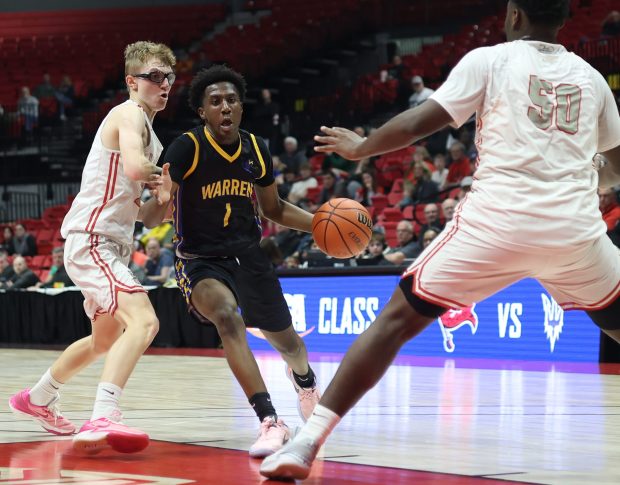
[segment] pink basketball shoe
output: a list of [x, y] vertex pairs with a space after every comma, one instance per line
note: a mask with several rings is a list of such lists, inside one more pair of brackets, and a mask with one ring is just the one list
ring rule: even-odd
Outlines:
[[118, 411], [118, 415], [111, 418], [102, 418], [92, 421], [87, 421], [81, 428], [79, 432], [73, 439], [73, 448], [77, 451], [89, 454], [95, 454], [105, 449], [110, 448], [121, 453], [133, 453], [138, 452], [146, 448], [149, 443], [149, 436], [145, 433], [137, 429], [129, 427], [121, 423], [122, 417]]
[[60, 435], [69, 435], [75, 433], [76, 429], [74, 424], [62, 416], [57, 406], [58, 396], [50, 403], [46, 406], [39, 406], [31, 403], [30, 398], [30, 389], [25, 389], [10, 397], [9, 402], [9, 406], [16, 415], [27, 417], [35, 421], [47, 431], [53, 434]]

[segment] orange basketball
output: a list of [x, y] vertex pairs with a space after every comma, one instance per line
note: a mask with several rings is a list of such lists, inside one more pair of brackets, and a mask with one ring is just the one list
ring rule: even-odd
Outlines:
[[322, 251], [335, 258], [347, 258], [354, 257], [362, 253], [367, 246], [372, 234], [372, 220], [366, 208], [354, 200], [343, 198], [335, 198], [324, 203], [314, 214], [312, 226], [312, 233], [314, 240]]

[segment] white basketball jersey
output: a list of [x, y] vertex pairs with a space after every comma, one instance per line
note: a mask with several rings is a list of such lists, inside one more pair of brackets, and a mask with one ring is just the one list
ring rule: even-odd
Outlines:
[[462, 126], [475, 111], [477, 124], [476, 142], [479, 158], [471, 192], [461, 205], [461, 218], [466, 223], [463, 228], [482, 229], [489, 237], [506, 244], [552, 249], [595, 239], [607, 231], [598, 208], [597, 175], [591, 164], [594, 155], [620, 145], [620, 119], [611, 90], [601, 75], [581, 58], [567, 51], [560, 45], [521, 40], [475, 50], [467, 54], [452, 71], [448, 79], [431, 97], [451, 115], [457, 126]]
[[[72, 231], [92, 233], [103, 235], [123, 244], [132, 244], [134, 228], [141, 202], [140, 198], [144, 187], [143, 183], [131, 180], [125, 175], [120, 151], [110, 149], [104, 146], [101, 140], [102, 128], [112, 112], [117, 106], [111, 110], [101, 124], [96, 134], [83, 171], [80, 190], [62, 224], [61, 233], [64, 239]], [[144, 113], [145, 124], [148, 128], [150, 143], [145, 152], [146, 157], [156, 163], [163, 149], [153, 130], [148, 116]], [[138, 104], [128, 99], [124, 104], [129, 103]]]

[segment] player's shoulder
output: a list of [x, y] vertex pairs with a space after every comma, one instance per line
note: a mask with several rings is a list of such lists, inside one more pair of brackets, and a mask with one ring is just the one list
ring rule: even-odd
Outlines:
[[239, 133], [242, 143], [248, 143], [252, 145], [252, 146], [257, 145], [261, 152], [264, 152], [268, 150], [267, 145], [263, 138], [248, 131], [239, 128]]
[[182, 144], [193, 145], [201, 139], [202, 125], [198, 125], [182, 133], [176, 137], [172, 142], [178, 144]]

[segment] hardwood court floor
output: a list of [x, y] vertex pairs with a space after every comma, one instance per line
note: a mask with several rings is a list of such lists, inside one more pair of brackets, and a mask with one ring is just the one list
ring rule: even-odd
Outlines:
[[[620, 484], [620, 368], [613, 366], [571, 365], [402, 358], [344, 420], [331, 436], [305, 485], [386, 484], [496, 484], [500, 483], [575, 484]], [[78, 456], [71, 450], [70, 439], [48, 435], [32, 422], [14, 419], [6, 403], [11, 393], [33, 384], [59, 353], [55, 351], [0, 349], [0, 484], [50, 484], [54, 483], [111, 484], [255, 484], [263, 481], [258, 472], [259, 461], [248, 458], [247, 449], [255, 439], [258, 423], [222, 357], [216, 352], [172, 351], [188, 355], [144, 355], [129, 383], [122, 400], [126, 423], [146, 430], [154, 441], [144, 452], [128, 456], [105, 452], [95, 457]], [[259, 354], [259, 362], [279, 414], [293, 428], [301, 423], [296, 410], [296, 396], [284, 373], [282, 360], [272, 354]], [[79, 425], [88, 418], [101, 366], [99, 362], [63, 388], [62, 412]], [[338, 366], [334, 356], [314, 354], [310, 357], [321, 382], [327, 384]]]

